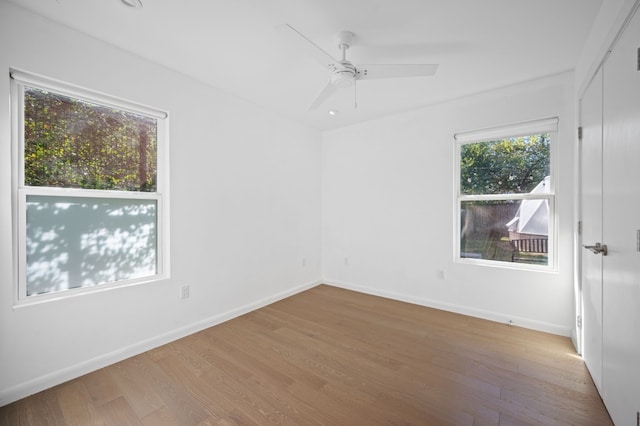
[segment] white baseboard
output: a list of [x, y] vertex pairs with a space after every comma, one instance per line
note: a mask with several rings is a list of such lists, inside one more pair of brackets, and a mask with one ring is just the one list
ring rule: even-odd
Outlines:
[[313, 281], [295, 287], [222, 313], [150, 338], [97, 357], [87, 360], [76, 365], [64, 368], [5, 389], [0, 389], [0, 407], [49, 388], [113, 364], [168, 343], [242, 315], [319, 285], [322, 281]]
[[338, 281], [324, 280], [323, 283], [329, 285], [359, 292], [405, 302], [447, 311], [461, 314], [488, 320], [522, 327], [535, 330], [568, 337], [571, 335], [571, 329], [568, 327], [520, 317], [516, 317], [494, 312], [461, 305], [452, 304], [430, 299], [417, 297], [409, 295]]

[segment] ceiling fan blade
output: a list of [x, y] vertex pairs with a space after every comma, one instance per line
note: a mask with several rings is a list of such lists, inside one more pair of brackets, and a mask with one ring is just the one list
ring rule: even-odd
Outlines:
[[435, 64], [364, 64], [357, 66], [357, 72], [356, 79], [361, 80], [371, 79], [392, 78], [417, 77], [424, 76], [433, 76], [439, 66]]
[[330, 80], [327, 85], [323, 88], [309, 108], [309, 110], [314, 110], [328, 99], [332, 95], [336, 92], [336, 88]]
[[333, 57], [300, 32], [288, 24], [284, 24], [277, 27], [278, 31], [286, 37], [290, 41], [292, 45], [297, 46], [298, 49], [313, 57], [323, 66], [330, 69], [335, 69], [336, 65], [340, 62]]

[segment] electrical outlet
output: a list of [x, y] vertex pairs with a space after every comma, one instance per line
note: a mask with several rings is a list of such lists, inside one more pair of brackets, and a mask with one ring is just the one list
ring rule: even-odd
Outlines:
[[185, 299], [189, 298], [190, 294], [190, 289], [189, 285], [183, 285], [182, 287], [181, 285], [180, 293], [181, 299]]
[[348, 266], [349, 264], [349, 259], [350, 258], [346, 257], [345, 256], [344, 261], [345, 266]]
[[301, 266], [304, 267], [306, 266], [306, 259], [307, 258], [303, 257], [301, 262]]
[[445, 278], [445, 271], [441, 269], [438, 269], [436, 272], [437, 278], [441, 280], [444, 280]]

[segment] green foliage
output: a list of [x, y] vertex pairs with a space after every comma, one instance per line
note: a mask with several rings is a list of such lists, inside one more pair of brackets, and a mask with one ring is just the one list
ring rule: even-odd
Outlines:
[[156, 120], [128, 112], [94, 104], [43, 90], [25, 87], [24, 96], [24, 163], [25, 185], [36, 186], [154, 192], [156, 188]]
[[525, 193], [529, 192], [550, 173], [550, 134], [541, 134], [493, 141], [466, 144], [461, 147], [460, 179], [462, 194], [468, 195], [483, 194], [494, 194]]

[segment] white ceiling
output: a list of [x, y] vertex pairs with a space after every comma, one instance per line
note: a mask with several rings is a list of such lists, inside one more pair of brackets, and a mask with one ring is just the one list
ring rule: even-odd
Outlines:
[[[270, 108], [285, 116], [319, 129], [330, 129], [454, 98], [569, 70], [577, 63], [584, 42], [603, 0], [142, 0], [144, 8], [136, 10], [124, 6], [120, 0], [10, 0], [28, 9], [260, 105]], [[440, 67], [434, 77], [360, 81], [357, 87], [358, 109], [353, 109], [353, 90], [345, 89], [315, 111], [308, 111], [308, 107], [328, 80], [328, 73], [312, 58], [293, 48], [275, 27], [289, 23], [334, 56], [340, 57], [334, 41], [337, 31], [350, 30], [357, 35], [347, 57], [355, 63], [439, 63]], [[327, 109], [336, 109], [341, 112], [335, 117], [327, 115]]]

